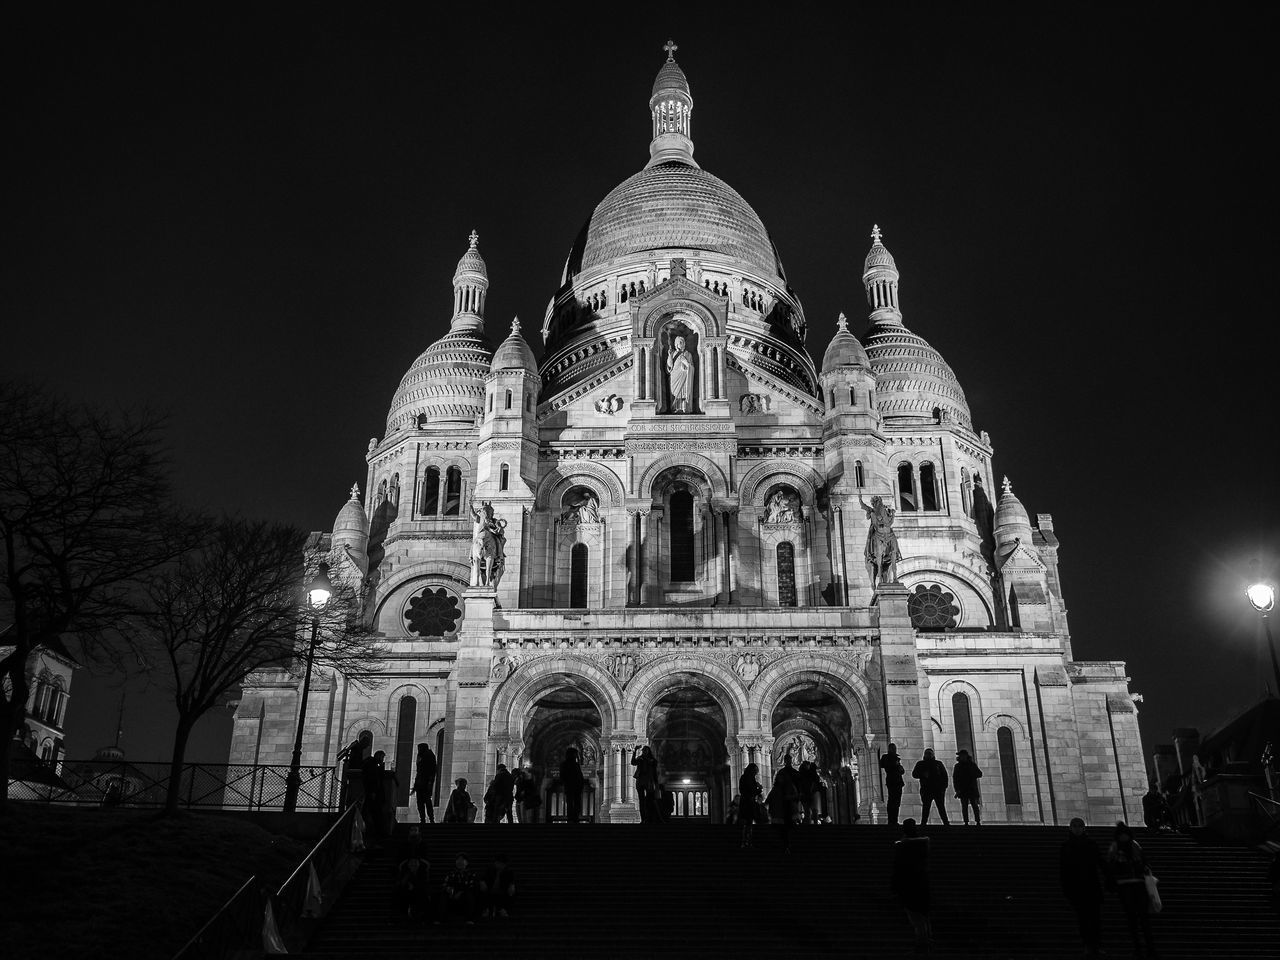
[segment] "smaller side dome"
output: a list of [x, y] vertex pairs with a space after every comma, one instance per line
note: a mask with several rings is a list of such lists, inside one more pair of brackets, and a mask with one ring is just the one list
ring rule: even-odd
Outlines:
[[995, 513], [994, 522], [994, 530], [997, 543], [1001, 548], [1011, 547], [1015, 541], [1020, 539], [1023, 545], [1030, 547], [1032, 540], [1032, 530], [1028, 513], [1023, 505], [1013, 492], [1011, 483], [1007, 476], [1003, 478], [1002, 491]]
[[864, 263], [864, 277], [885, 268], [896, 271], [896, 262], [882, 242], [882, 232], [876, 223], [871, 234], [873, 241]]
[[840, 312], [837, 323], [837, 333], [832, 339], [824, 355], [821, 369], [822, 373], [834, 372], [838, 367], [857, 367], [869, 369], [869, 361], [865, 350], [860, 342], [848, 329], [848, 322], [845, 314]]
[[[686, 94], [691, 93], [687, 77], [683, 70], [671, 57], [662, 65], [655, 78], [652, 90], [652, 95], [678, 92]], [[677, 48], [672, 44], [672, 51]]]
[[521, 334], [521, 326], [517, 315], [512, 321], [511, 332], [507, 339], [502, 342], [494, 353], [490, 372], [497, 372], [505, 370], [522, 370], [533, 375], [537, 375], [537, 366], [531, 349]]
[[367, 551], [369, 524], [367, 515], [363, 505], [358, 484], [353, 484], [348, 500], [339, 511], [334, 521], [331, 544], [332, 552], [340, 564], [344, 560], [348, 560], [355, 565], [361, 577], [367, 572], [368, 564]]

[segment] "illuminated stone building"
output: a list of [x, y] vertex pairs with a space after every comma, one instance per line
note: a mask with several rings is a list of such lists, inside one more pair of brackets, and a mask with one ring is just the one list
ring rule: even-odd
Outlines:
[[[815, 364], [804, 310], [764, 224], [742, 196], [695, 160], [690, 83], [669, 52], [652, 87], [650, 160], [602, 199], [574, 243], [539, 330], [485, 319], [490, 276], [474, 232], [454, 274], [450, 330], [413, 361], [393, 396], [383, 436], [369, 442], [367, 478], [316, 542], [338, 574], [365, 586], [367, 616], [387, 647], [381, 688], [362, 693], [341, 677], [321, 678], [308, 709], [304, 764], [330, 764], [341, 746], [367, 730], [400, 771], [400, 805], [407, 806], [413, 745], [428, 741], [440, 751], [443, 781], [467, 776], [477, 799], [500, 761], [537, 768], [556, 810], [555, 770], [566, 747], [580, 748], [591, 789], [586, 809], [599, 820], [636, 820], [630, 760], [636, 744], [654, 745], [678, 815], [722, 817], [744, 765], [759, 763], [765, 783], [786, 758], [813, 759], [829, 779], [828, 812], [837, 820], [884, 817], [877, 757], [892, 740], [910, 765], [931, 745], [949, 766], [958, 747], [970, 748], [980, 765], [987, 821], [1061, 822], [1078, 813], [1097, 823], [1136, 815], [1147, 777], [1124, 662], [1075, 660], [1058, 573], [1058, 540], [1048, 513], [1033, 519], [995, 467], [989, 435], [976, 427], [957, 375], [920, 334], [935, 318], [907, 314], [898, 267], [876, 228], [860, 269], [870, 315], [860, 338], [843, 318]], [[288, 762], [300, 683], [294, 676], [261, 676], [246, 686], [236, 718], [232, 761]], [[872, 496], [892, 507], [901, 559], [878, 586], [865, 557]], [[503, 552], [488, 576], [472, 551], [486, 503]]]

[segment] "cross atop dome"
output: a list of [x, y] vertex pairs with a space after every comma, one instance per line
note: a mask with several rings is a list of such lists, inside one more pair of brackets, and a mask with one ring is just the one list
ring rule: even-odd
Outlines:
[[468, 239], [469, 241], [469, 249], [476, 249], [479, 237], [475, 229], [470, 232]]
[[678, 47], [670, 38], [663, 47], [664, 51], [668, 53], [667, 62], [674, 62], [674, 53], [678, 48]]

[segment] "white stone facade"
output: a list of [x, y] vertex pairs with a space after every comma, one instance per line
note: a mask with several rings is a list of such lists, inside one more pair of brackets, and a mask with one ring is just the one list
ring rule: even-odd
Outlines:
[[[599, 820], [635, 820], [629, 751], [653, 743], [681, 813], [721, 818], [744, 765], [757, 762], [766, 781], [785, 753], [815, 762], [849, 805], [833, 818], [884, 817], [877, 758], [891, 740], [910, 764], [930, 745], [949, 766], [959, 746], [971, 746], [982, 769], [985, 819], [1021, 822], [1109, 821], [1138, 816], [1145, 781], [1136, 715], [1122, 661], [1074, 662], [1058, 575], [1057, 540], [1048, 514], [1034, 526], [1007, 482], [993, 503], [993, 450], [986, 432], [975, 430], [960, 383], [938, 352], [903, 323], [896, 265], [876, 232], [863, 269], [871, 322], [860, 340], [842, 319], [819, 369], [807, 351], [805, 315], [759, 218], [736, 192], [693, 162], [691, 93], [683, 72], [669, 59], [654, 84], [652, 161], [603, 200], [575, 244], [542, 325], [543, 355], [537, 364], [517, 324], [495, 351], [482, 317], [489, 278], [475, 235], [455, 274], [451, 330], [413, 363], [394, 397], [385, 437], [369, 443], [367, 480], [317, 542], [338, 574], [363, 585], [368, 617], [388, 646], [380, 688], [364, 692], [342, 677], [320, 678], [309, 704], [303, 763], [330, 764], [340, 748], [366, 729], [399, 772], [405, 806], [413, 745], [440, 746], [442, 781], [467, 776], [477, 800], [499, 761], [535, 766], [551, 794], [562, 749], [577, 745], [593, 789], [588, 808]], [[299, 686], [296, 678], [260, 676], [247, 685], [236, 715], [232, 762], [288, 762]], [[892, 505], [900, 559], [880, 585], [864, 557], [872, 496]], [[487, 503], [506, 543], [493, 583], [476, 571], [472, 507]]]

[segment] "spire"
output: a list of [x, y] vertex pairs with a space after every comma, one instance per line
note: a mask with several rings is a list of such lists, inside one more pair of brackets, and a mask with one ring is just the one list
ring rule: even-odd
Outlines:
[[870, 317], [872, 324], [889, 323], [901, 325], [902, 321], [898, 298], [898, 287], [899, 275], [894, 259], [882, 242], [883, 234], [878, 224], [874, 224], [871, 233], [872, 243], [864, 263], [863, 282], [871, 312]]
[[698, 166], [693, 159], [694, 146], [691, 137], [691, 117], [693, 102], [687, 77], [675, 60], [674, 53], [679, 47], [669, 39], [663, 48], [667, 56], [655, 79], [649, 104], [652, 123], [651, 159], [648, 166], [671, 162], [683, 163], [694, 167]]
[[521, 326], [518, 315], [514, 315], [511, 326], [511, 336], [522, 336], [521, 331]]
[[486, 265], [478, 250], [479, 234], [473, 228], [468, 237], [468, 248], [459, 261], [453, 278], [454, 298], [454, 312], [451, 326], [455, 328], [462, 326], [481, 326], [483, 322], [483, 311], [489, 284]]

